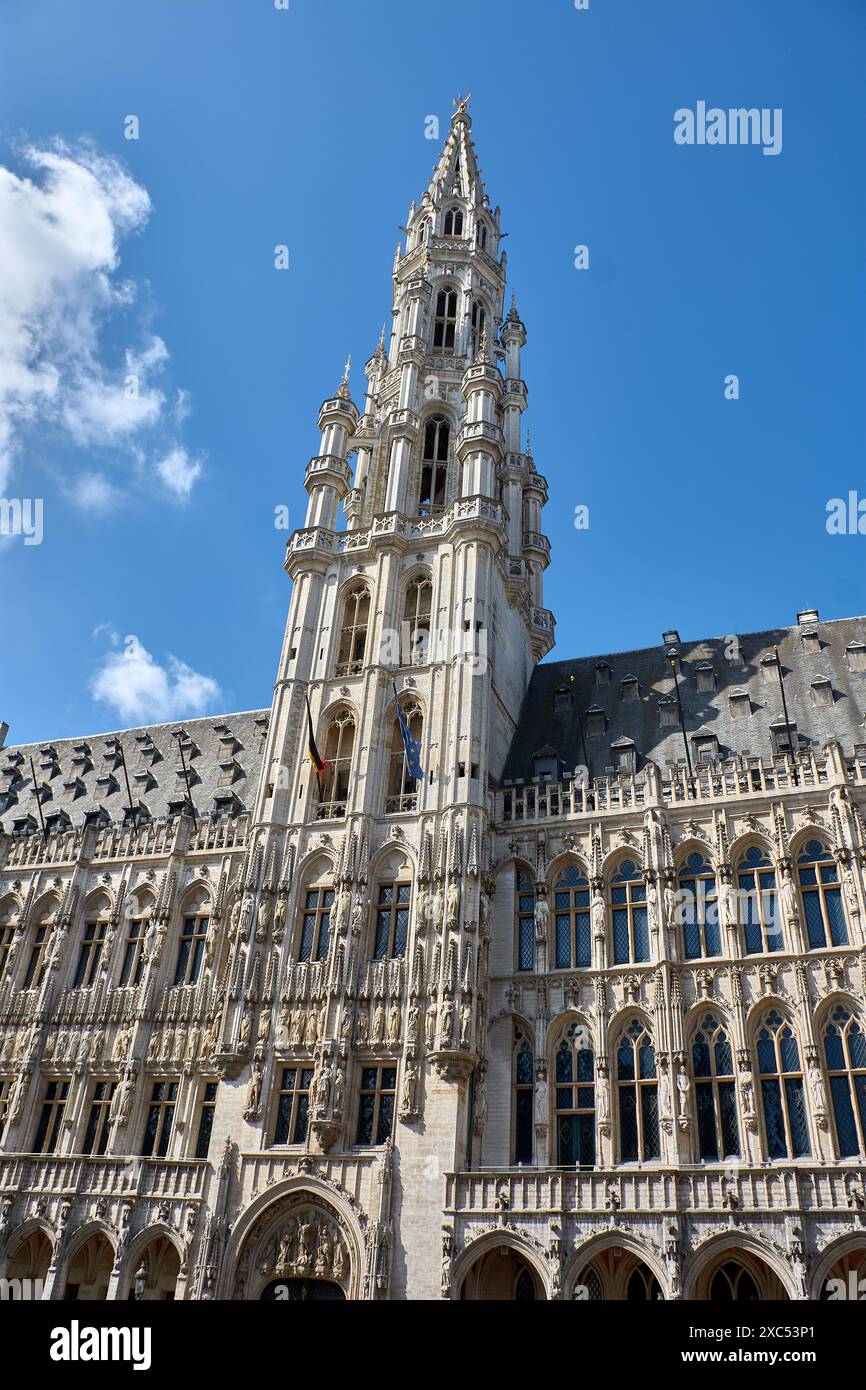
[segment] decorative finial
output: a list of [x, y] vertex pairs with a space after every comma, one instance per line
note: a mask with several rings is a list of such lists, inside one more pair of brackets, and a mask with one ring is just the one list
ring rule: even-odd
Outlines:
[[383, 321], [378, 347], [380, 350], [384, 351], [385, 338], [386, 328], [386, 322]]
[[344, 369], [344, 372], [341, 384], [348, 385], [351, 365], [351, 353], [347, 358]]
[[464, 97], [459, 94], [453, 100], [453, 105], [456, 109], [455, 116], [467, 114], [468, 105], [471, 98], [471, 92]]
[[532, 442], [531, 431], [527, 428], [527, 433], [526, 452], [528, 457], [532, 458]]

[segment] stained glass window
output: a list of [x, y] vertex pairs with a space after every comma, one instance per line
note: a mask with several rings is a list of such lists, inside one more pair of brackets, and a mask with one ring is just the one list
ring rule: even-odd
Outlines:
[[707, 1014], [702, 1020], [693, 1040], [692, 1055], [699, 1143], [701, 1159], [716, 1159], [741, 1156], [732, 1048], [727, 1031], [714, 1014]]
[[633, 861], [623, 860], [612, 880], [611, 891], [614, 957], [615, 964], [649, 961], [649, 935], [646, 902], [646, 886], [641, 873]]
[[752, 954], [782, 950], [784, 945], [782, 924], [777, 902], [775, 870], [765, 853], [758, 846], [751, 846], [738, 865], [739, 907], [739, 919], [743, 929], [746, 954]]
[[838, 1154], [840, 1158], [866, 1155], [866, 1037], [860, 1022], [846, 1006], [839, 1004], [833, 1009], [823, 1031], [824, 1046], [836, 1133]]
[[802, 1074], [797, 1041], [790, 1024], [777, 1009], [773, 1009], [766, 1015], [757, 1036], [757, 1050], [768, 1157], [772, 1159], [806, 1156], [811, 1153]]
[[624, 1162], [659, 1158], [660, 1144], [655, 1049], [647, 1026], [641, 1019], [634, 1019], [621, 1034], [616, 1053], [620, 1138], [620, 1159]]
[[721, 955], [722, 951], [716, 881], [715, 872], [700, 853], [691, 853], [680, 868], [679, 881], [684, 954], [687, 960]]
[[848, 945], [849, 941], [838, 868], [829, 850], [817, 840], [809, 840], [798, 859], [799, 881], [809, 945], [811, 949], [822, 947]]
[[554, 888], [555, 956], [556, 969], [591, 965], [590, 895], [588, 879], [575, 864], [565, 869]]

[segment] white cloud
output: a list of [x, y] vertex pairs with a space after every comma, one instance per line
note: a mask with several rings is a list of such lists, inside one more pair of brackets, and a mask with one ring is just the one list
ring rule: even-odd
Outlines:
[[136, 635], [126, 635], [123, 650], [108, 652], [91, 681], [91, 691], [95, 700], [107, 704], [127, 724], [162, 722], [203, 713], [221, 698], [220, 686], [213, 678], [196, 672], [183, 662], [169, 654], [163, 667], [143, 646]]
[[202, 471], [201, 463], [192, 459], [184, 448], [177, 446], [155, 464], [156, 471], [167, 488], [181, 501], [187, 501], [193, 486]]
[[[147, 329], [141, 313], [133, 328], [139, 346], [127, 349], [121, 362], [107, 362], [103, 333], [113, 313], [136, 302], [136, 285], [118, 275], [120, 241], [144, 228], [151, 211], [150, 197], [117, 160], [85, 147], [73, 150], [59, 141], [50, 148], [26, 148], [21, 155], [33, 178], [0, 165], [0, 496], [4, 493], [24, 432], [39, 424], [63, 429], [75, 445], [124, 448], [134, 460], [172, 450], [160, 432], [181, 422], [188, 407], [185, 391], [164, 392], [155, 384], [170, 358], [165, 342]], [[165, 483], [171, 491], [187, 496], [201, 469], [192, 464], [183, 474], [176, 469]], [[157, 467], [155, 477], [165, 482], [163, 469]]]
[[89, 514], [104, 514], [114, 509], [122, 498], [122, 493], [102, 473], [86, 471], [73, 481], [66, 489], [68, 495], [77, 507], [82, 511]]

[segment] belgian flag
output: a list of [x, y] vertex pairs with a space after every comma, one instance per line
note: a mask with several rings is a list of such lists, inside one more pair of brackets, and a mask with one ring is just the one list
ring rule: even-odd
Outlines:
[[316, 743], [313, 729], [313, 725], [308, 695], [305, 694], [306, 704], [308, 719], [308, 756], [320, 779], [324, 773], [327, 765], [320, 755]]

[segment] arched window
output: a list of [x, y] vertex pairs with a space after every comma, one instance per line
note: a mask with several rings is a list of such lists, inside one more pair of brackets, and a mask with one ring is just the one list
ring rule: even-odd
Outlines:
[[752, 1277], [743, 1266], [730, 1260], [720, 1267], [713, 1277], [710, 1287], [710, 1300], [722, 1302], [745, 1301], [759, 1301], [759, 1293]]
[[359, 673], [362, 669], [368, 630], [370, 603], [370, 594], [366, 585], [360, 584], [352, 587], [343, 599], [340, 642], [337, 665], [335, 675], [341, 677]]
[[[415, 811], [417, 804], [417, 781], [410, 774], [406, 764], [405, 748], [398, 718], [395, 714], [392, 724], [388, 774], [388, 788], [386, 796], [385, 811], [389, 814]], [[420, 745], [423, 734], [423, 711], [417, 701], [403, 702], [402, 709], [412, 738]]]
[[0, 979], [3, 978], [17, 927], [19, 911], [17, 900], [10, 895], [0, 906]]
[[634, 1019], [621, 1034], [616, 1053], [620, 1139], [620, 1158], [623, 1162], [653, 1159], [660, 1157], [660, 1145], [656, 1064], [655, 1049], [647, 1026], [641, 1019]]
[[577, 1298], [579, 1290], [581, 1299], [587, 1301], [604, 1301], [603, 1282], [601, 1276], [595, 1266], [591, 1265], [582, 1271], [575, 1285], [575, 1294]]
[[684, 954], [686, 960], [722, 955], [722, 951], [717, 894], [717, 885], [715, 875], [711, 867], [700, 853], [691, 853], [680, 868], [679, 882]]
[[486, 224], [482, 221], [478, 221], [476, 229], [476, 244], [479, 249], [486, 249], [488, 237], [488, 232]]
[[645, 1264], [640, 1263], [629, 1278], [626, 1293], [626, 1301], [643, 1302], [660, 1300], [662, 1296], [658, 1282], [652, 1272]]
[[316, 885], [309, 885], [304, 892], [298, 951], [298, 961], [324, 960], [327, 954], [330, 931], [330, 917], [335, 895], [333, 886], [327, 883], [323, 883]]
[[328, 721], [324, 743], [325, 770], [320, 779], [321, 789], [321, 799], [318, 806], [317, 818], [326, 819], [345, 815], [351, 775], [355, 733], [355, 716], [348, 707], [340, 707], [332, 713]]
[[439, 290], [436, 301], [434, 321], [433, 350], [444, 353], [453, 353], [455, 344], [457, 309], [457, 290], [450, 288]]
[[477, 299], [473, 301], [471, 312], [470, 353], [474, 357], [480, 349], [486, 321], [486, 313], [483, 304]]
[[456, 206], [452, 206], [446, 210], [444, 221], [444, 235], [447, 237], [460, 237], [463, 233], [463, 210]]
[[373, 959], [378, 960], [402, 958], [405, 954], [408, 935], [411, 889], [410, 882], [389, 882], [379, 884], [376, 908]]
[[745, 952], [751, 954], [781, 950], [783, 946], [782, 925], [777, 903], [775, 870], [766, 854], [756, 845], [746, 851], [738, 866], [739, 916], [744, 932]]
[[421, 475], [417, 515], [428, 516], [441, 512], [445, 505], [450, 437], [450, 426], [444, 416], [436, 414], [427, 420], [424, 432]]
[[798, 1044], [790, 1024], [776, 1008], [766, 1015], [757, 1036], [757, 1051], [768, 1156], [772, 1159], [806, 1156], [811, 1153]]
[[849, 944], [849, 939], [837, 865], [828, 849], [814, 838], [806, 844], [798, 859], [799, 881], [810, 949]]
[[200, 894], [197, 898], [190, 901], [184, 912], [173, 985], [195, 985], [198, 980], [205, 953], [206, 940], [209, 924], [210, 902], [208, 894]]
[[535, 886], [533, 877], [519, 864], [516, 869], [517, 961], [519, 971], [532, 971], [534, 967], [534, 928]]
[[571, 1023], [559, 1043], [554, 1058], [557, 1163], [562, 1166], [594, 1167], [595, 1163], [595, 1087], [594, 1058], [590, 1036], [585, 1025]]
[[727, 1031], [713, 1014], [706, 1014], [693, 1038], [692, 1055], [699, 1142], [701, 1159], [715, 1159], [740, 1156], [740, 1147], [733, 1054]]
[[52, 904], [39, 913], [30, 932], [30, 947], [22, 987], [26, 990], [40, 988], [44, 979], [48, 956], [48, 949], [53, 926], [51, 914], [56, 908], [56, 904]]
[[404, 605], [403, 620], [408, 627], [408, 653], [404, 653], [401, 660], [402, 665], [408, 664], [423, 665], [429, 660], [432, 596], [433, 587], [431, 577], [422, 574], [414, 577], [407, 586]]
[[554, 888], [555, 940], [555, 968], [566, 968], [591, 965], [590, 895], [588, 879], [577, 866], [571, 865], [564, 870]]
[[120, 973], [117, 986], [124, 988], [137, 986], [141, 981], [144, 964], [144, 943], [155, 901], [150, 894], [142, 893], [134, 907], [132, 916], [127, 920]]
[[103, 893], [88, 904], [85, 910], [85, 917], [72, 984], [72, 989], [89, 988], [96, 982], [102, 957], [108, 927], [111, 902]]
[[649, 935], [646, 902], [646, 888], [642, 875], [633, 861], [627, 859], [621, 863], [611, 882], [611, 896], [613, 931], [614, 961], [617, 965], [632, 962], [644, 962], [649, 960]]
[[521, 1028], [515, 1025], [514, 1038], [515, 1129], [514, 1149], [516, 1163], [532, 1164], [533, 1159], [534, 1099], [534, 1061], [532, 1049]]
[[416, 240], [416, 248], [426, 244], [428, 239], [430, 227], [429, 220], [425, 218], [418, 225]]
[[842, 1158], [866, 1154], [866, 1039], [861, 1024], [844, 1005], [836, 1005], [822, 1032], [835, 1123], [838, 1155]]

